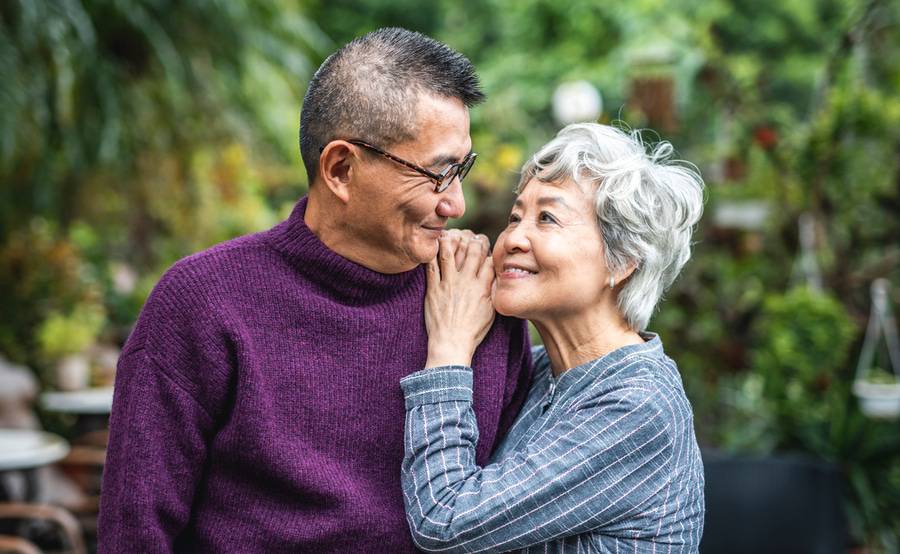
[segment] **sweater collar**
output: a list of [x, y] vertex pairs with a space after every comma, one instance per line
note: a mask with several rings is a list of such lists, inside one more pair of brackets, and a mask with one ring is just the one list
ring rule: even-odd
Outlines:
[[396, 274], [385, 274], [370, 269], [345, 258], [327, 247], [305, 223], [305, 214], [309, 198], [305, 195], [295, 205], [289, 218], [267, 232], [269, 243], [299, 272], [316, 285], [342, 301], [352, 304], [365, 304], [382, 302], [398, 296], [408, 295], [421, 296], [422, 291], [425, 279], [423, 266], [418, 266], [412, 270]]

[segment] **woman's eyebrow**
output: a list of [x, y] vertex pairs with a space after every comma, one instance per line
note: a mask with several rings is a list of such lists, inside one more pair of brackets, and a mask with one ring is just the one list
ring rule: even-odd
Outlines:
[[553, 205], [558, 205], [567, 209], [572, 210], [571, 206], [567, 203], [563, 197], [559, 196], [545, 196], [539, 198], [536, 202], [538, 206]]
[[[538, 206], [557, 205], [571, 211], [573, 208], [567, 203], [563, 197], [559, 196], [542, 196], [537, 199], [536, 203]], [[514, 205], [517, 207], [522, 207], [524, 203], [521, 199], [516, 199]]]

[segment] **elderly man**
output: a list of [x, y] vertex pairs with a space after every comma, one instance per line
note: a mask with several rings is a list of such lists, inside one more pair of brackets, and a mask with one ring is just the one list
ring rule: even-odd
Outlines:
[[[474, 160], [469, 133], [468, 107], [483, 99], [471, 62], [442, 43], [403, 29], [382, 29], [350, 42], [326, 60], [311, 81], [301, 113], [301, 152], [311, 185], [308, 197], [300, 199], [288, 220], [267, 231], [229, 241], [177, 262], [163, 277], [148, 300], [120, 358], [101, 502], [99, 538], [101, 552], [414, 552], [405, 515], [399, 475], [403, 449], [404, 404], [399, 379], [425, 366], [427, 342], [423, 316], [425, 277], [422, 265], [437, 254], [437, 240], [450, 219], [464, 215], [462, 182]], [[528, 386], [530, 358], [524, 323], [499, 316], [475, 356], [474, 406], [480, 424], [476, 463], [484, 464], [520, 406]]]

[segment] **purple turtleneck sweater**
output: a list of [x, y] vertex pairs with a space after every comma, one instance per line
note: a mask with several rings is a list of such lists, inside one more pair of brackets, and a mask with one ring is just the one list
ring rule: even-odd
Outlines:
[[[99, 526], [99, 552], [415, 552], [405, 515], [400, 478], [405, 410], [399, 379], [425, 367], [427, 343], [423, 314], [425, 279], [422, 267], [394, 276], [375, 272], [331, 252], [303, 223], [307, 199], [300, 199], [289, 219], [270, 230], [232, 240], [177, 262], [162, 278], [150, 296], [119, 360], [102, 492]], [[528, 387], [530, 358], [525, 327], [522, 321], [499, 317], [474, 357], [474, 404], [479, 430], [476, 462], [482, 466], [517, 413]]]

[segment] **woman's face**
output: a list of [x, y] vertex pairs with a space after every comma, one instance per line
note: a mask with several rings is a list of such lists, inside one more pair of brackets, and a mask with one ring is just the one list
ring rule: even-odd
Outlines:
[[601, 234], [591, 202], [591, 190], [573, 182], [547, 183], [532, 179], [518, 197], [511, 211], [508, 225], [498, 238], [492, 253], [497, 279], [494, 301], [496, 310], [502, 314], [538, 321], [576, 316], [600, 302], [604, 294], [608, 294], [609, 275], [604, 261]]

